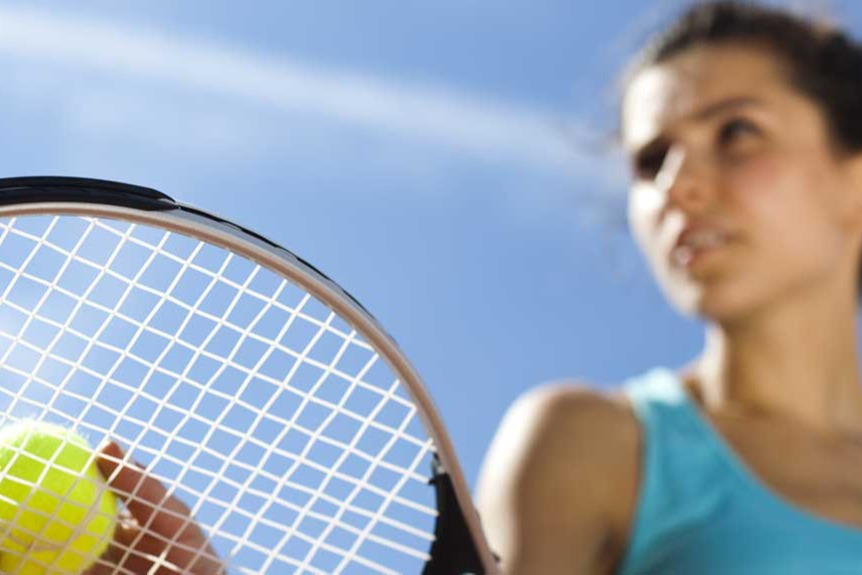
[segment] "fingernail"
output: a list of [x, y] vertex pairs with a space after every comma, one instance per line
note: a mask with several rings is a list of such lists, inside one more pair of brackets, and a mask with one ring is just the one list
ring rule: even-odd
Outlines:
[[100, 445], [99, 452], [109, 460], [116, 464], [121, 462], [124, 457], [124, 453], [121, 447], [114, 441], [107, 437]]
[[98, 445], [96, 449], [96, 451], [100, 452], [105, 451], [112, 442], [110, 438], [108, 437], [104, 437]]

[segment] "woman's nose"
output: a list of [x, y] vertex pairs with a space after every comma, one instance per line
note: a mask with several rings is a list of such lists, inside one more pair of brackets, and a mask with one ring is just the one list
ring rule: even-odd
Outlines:
[[656, 178], [656, 186], [667, 195], [667, 201], [681, 207], [687, 206], [694, 202], [702, 201], [709, 190], [709, 164], [691, 150], [680, 146], [673, 146], [668, 152], [661, 169]]

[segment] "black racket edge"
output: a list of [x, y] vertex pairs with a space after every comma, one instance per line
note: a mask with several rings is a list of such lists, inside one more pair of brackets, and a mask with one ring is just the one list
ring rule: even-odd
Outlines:
[[[458, 505], [457, 498], [451, 478], [435, 454], [432, 464], [433, 475], [430, 481], [434, 486], [439, 514], [435, 527], [435, 540], [432, 545], [430, 554], [431, 558], [427, 563], [421, 575], [447, 575], [484, 574], [484, 567], [471, 535], [461, 507]], [[494, 553], [494, 559], [499, 563], [500, 557]]]
[[[380, 324], [361, 302], [312, 264], [268, 238], [250, 229], [196, 207], [182, 203], [155, 189], [115, 181], [92, 178], [57, 176], [26, 176], [22, 177], [0, 178], [0, 207], [25, 204], [59, 202], [103, 204], [147, 211], [183, 211], [209, 219], [248, 235], [277, 250], [285, 252], [335, 286], [375, 322]], [[421, 575], [486, 575], [485, 569], [461, 508], [450, 476], [435, 452], [432, 463], [432, 476], [429, 481], [434, 487], [439, 516], [435, 525], [435, 541], [431, 544], [430, 556]], [[499, 555], [493, 556], [499, 563]]]

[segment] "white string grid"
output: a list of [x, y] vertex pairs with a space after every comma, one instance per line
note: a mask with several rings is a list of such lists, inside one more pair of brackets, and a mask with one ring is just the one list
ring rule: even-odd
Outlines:
[[319, 301], [279, 275], [231, 251], [166, 230], [108, 219], [68, 216], [30, 216], [0, 220], [0, 423], [31, 418], [73, 427], [95, 444], [110, 436], [187, 505], [232, 573], [276, 573], [418, 573], [427, 558], [437, 511], [428, 481], [433, 448], [413, 403], [390, 368], [350, 325]]

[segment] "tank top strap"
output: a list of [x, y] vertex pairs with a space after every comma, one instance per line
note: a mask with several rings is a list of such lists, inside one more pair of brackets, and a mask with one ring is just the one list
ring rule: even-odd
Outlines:
[[[638, 565], [659, 562], [661, 557], [672, 553], [672, 547], [679, 545], [683, 536], [698, 525], [710, 520], [723, 504], [723, 498], [727, 491], [715, 485], [727, 475], [715, 438], [699, 419], [678, 376], [668, 367], [656, 367], [642, 375], [625, 381], [622, 389], [640, 421], [642, 430], [640, 495], [624, 565]], [[622, 569], [619, 573], [635, 573]]]

